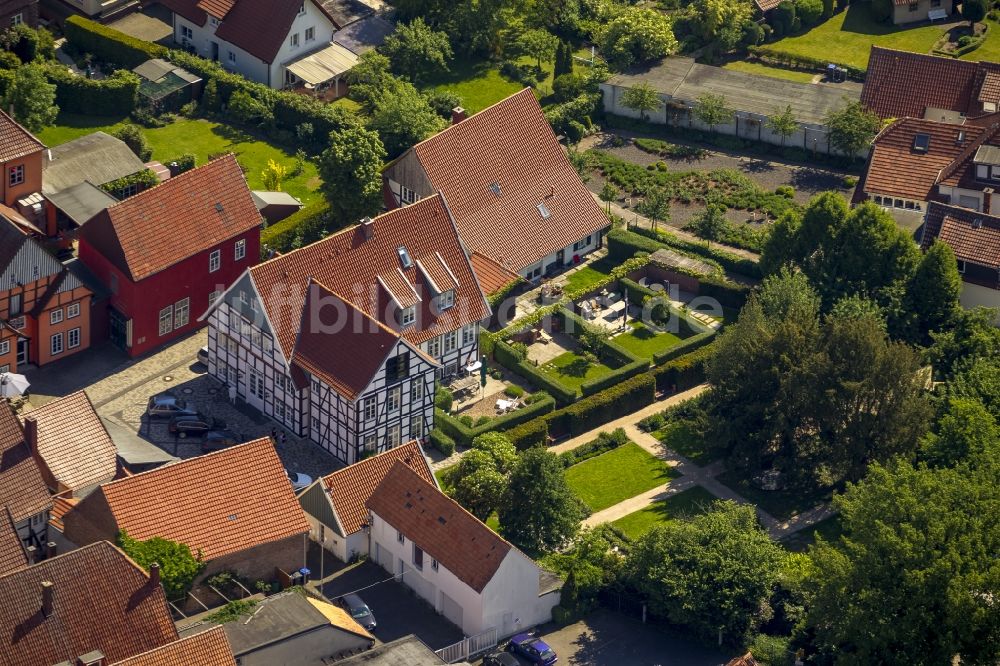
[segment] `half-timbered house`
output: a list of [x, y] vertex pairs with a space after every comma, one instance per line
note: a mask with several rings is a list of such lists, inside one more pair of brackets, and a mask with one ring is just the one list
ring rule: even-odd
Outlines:
[[305, 435], [348, 464], [369, 453], [383, 451], [411, 440], [424, 440], [433, 426], [434, 380], [439, 376], [454, 375], [479, 359], [478, 325], [491, 314], [444, 198], [438, 194], [415, 205], [393, 211], [247, 270], [202, 317], [209, 321], [209, 372], [234, 389], [237, 396], [301, 437]]

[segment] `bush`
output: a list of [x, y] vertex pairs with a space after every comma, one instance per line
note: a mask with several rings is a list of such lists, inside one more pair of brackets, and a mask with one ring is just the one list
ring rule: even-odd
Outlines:
[[819, 23], [823, 15], [824, 8], [823, 5], [823, 0], [795, 0], [796, 15], [800, 20], [802, 26], [811, 27]]
[[429, 438], [431, 445], [444, 455], [449, 456], [454, 453], [456, 445], [454, 440], [446, 434], [439, 428], [433, 428], [430, 433]]
[[548, 442], [548, 426], [547, 421], [543, 418], [536, 418], [510, 429], [504, 433], [511, 441], [520, 452], [529, 448], [546, 446]]
[[435, 394], [435, 407], [446, 412], [450, 412], [454, 401], [453, 394], [447, 389], [443, 387], [437, 387]]
[[67, 41], [80, 53], [89, 53], [99, 60], [127, 69], [131, 69], [152, 58], [166, 58], [169, 51], [165, 47], [132, 37], [122, 32], [80, 16], [73, 15], [65, 20], [63, 28]]
[[128, 123], [113, 132], [113, 136], [124, 142], [141, 161], [146, 162], [151, 158], [152, 150], [149, 146], [145, 136], [140, 128], [134, 124]]
[[601, 431], [596, 439], [581, 446], [559, 454], [560, 459], [564, 466], [569, 467], [617, 448], [629, 442], [626, 432], [620, 427], [610, 433]]
[[130, 113], [135, 109], [140, 81], [138, 76], [127, 70], [117, 70], [109, 77], [101, 80], [89, 79], [71, 73], [61, 64], [51, 63], [46, 65], [46, 77], [56, 85], [56, 102], [61, 112], [106, 116]]
[[286, 252], [302, 245], [320, 239], [330, 219], [330, 208], [326, 198], [318, 198], [286, 218], [264, 229], [261, 234], [261, 243], [268, 248], [281, 252]]
[[187, 153], [175, 158], [166, 160], [165, 164], [171, 171], [171, 175], [174, 176], [192, 169], [196, 167], [196, 159], [194, 155], [189, 153]]
[[518, 398], [523, 397], [525, 393], [524, 389], [519, 386], [515, 385], [508, 385], [504, 390], [504, 394], [511, 398]]
[[843, 187], [848, 189], [856, 187], [859, 181], [858, 177], [851, 175], [847, 175], [843, 177]]
[[576, 435], [586, 432], [615, 419], [629, 414], [640, 408], [652, 403], [655, 398], [655, 383], [650, 373], [643, 373], [624, 381], [601, 392], [584, 398], [573, 404], [551, 413], [545, 417], [551, 431]]
[[793, 199], [795, 194], [794, 188], [790, 185], [781, 185], [775, 188], [775, 193], [788, 199]]

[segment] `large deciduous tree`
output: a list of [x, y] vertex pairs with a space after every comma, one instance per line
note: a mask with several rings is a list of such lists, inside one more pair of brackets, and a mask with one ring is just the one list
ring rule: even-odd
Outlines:
[[706, 43], [712, 42], [722, 51], [729, 51], [735, 48], [741, 41], [748, 25], [752, 22], [754, 8], [751, 0], [695, 0], [691, 3], [689, 14], [697, 34]]
[[632, 8], [624, 9], [599, 32], [599, 42], [602, 55], [618, 69], [625, 69], [631, 66], [646, 63], [675, 53], [678, 48], [678, 43], [673, 33], [671, 20], [663, 13], [651, 8]]
[[449, 63], [453, 55], [452, 48], [446, 33], [432, 29], [419, 17], [409, 23], [398, 25], [395, 32], [386, 39], [380, 50], [390, 59], [393, 71], [416, 83], [447, 71]]
[[553, 60], [560, 45], [558, 38], [546, 30], [542, 29], [529, 29], [520, 34], [517, 41], [518, 47], [526, 54], [536, 59], [537, 68], [542, 69], [543, 62], [547, 63]]
[[448, 474], [447, 482], [450, 486], [450, 495], [471, 513], [484, 522], [497, 508], [506, 488], [508, 480], [518, 460], [517, 450], [508, 438], [500, 433], [494, 432], [482, 434], [474, 439], [472, 449], [465, 454], [460, 461]]
[[370, 123], [370, 127], [378, 132], [389, 156], [394, 157], [445, 127], [447, 123], [430, 105], [428, 100], [408, 81], [396, 80], [394, 84], [390, 85], [373, 99]]
[[912, 318], [912, 323], [909, 337], [914, 343], [929, 344], [931, 332], [945, 330], [950, 327], [960, 308], [959, 298], [961, 293], [962, 283], [954, 253], [948, 245], [936, 240], [923, 256], [907, 288], [907, 310]]
[[318, 169], [323, 182], [322, 188], [338, 224], [351, 224], [377, 212], [381, 205], [381, 191], [382, 187], [381, 170], [387, 154], [378, 134], [359, 126], [353, 126], [331, 132], [329, 146], [321, 155], [318, 162]]
[[18, 68], [3, 100], [3, 108], [12, 112], [15, 119], [30, 131], [36, 132], [53, 123], [58, 115], [59, 107], [55, 104], [56, 86], [49, 83], [42, 65], [28, 64]]

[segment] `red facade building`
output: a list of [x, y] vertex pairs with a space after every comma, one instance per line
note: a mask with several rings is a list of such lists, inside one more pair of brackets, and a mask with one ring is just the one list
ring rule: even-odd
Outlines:
[[212, 301], [259, 259], [261, 217], [235, 157], [229, 154], [103, 210], [80, 229], [79, 258], [110, 290], [109, 327], [111, 341], [135, 357], [202, 326], [198, 319]]

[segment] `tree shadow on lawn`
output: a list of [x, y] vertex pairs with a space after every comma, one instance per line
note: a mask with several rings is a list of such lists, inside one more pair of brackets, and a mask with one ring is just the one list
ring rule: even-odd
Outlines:
[[243, 129], [226, 124], [218, 124], [210, 130], [220, 137], [230, 142], [230, 144], [247, 143], [257, 140], [268, 142], [263, 136], [255, 136]]
[[765, 160], [751, 159], [740, 164], [740, 170], [749, 173], [760, 173], [774, 171], [775, 167], [769, 162]]

